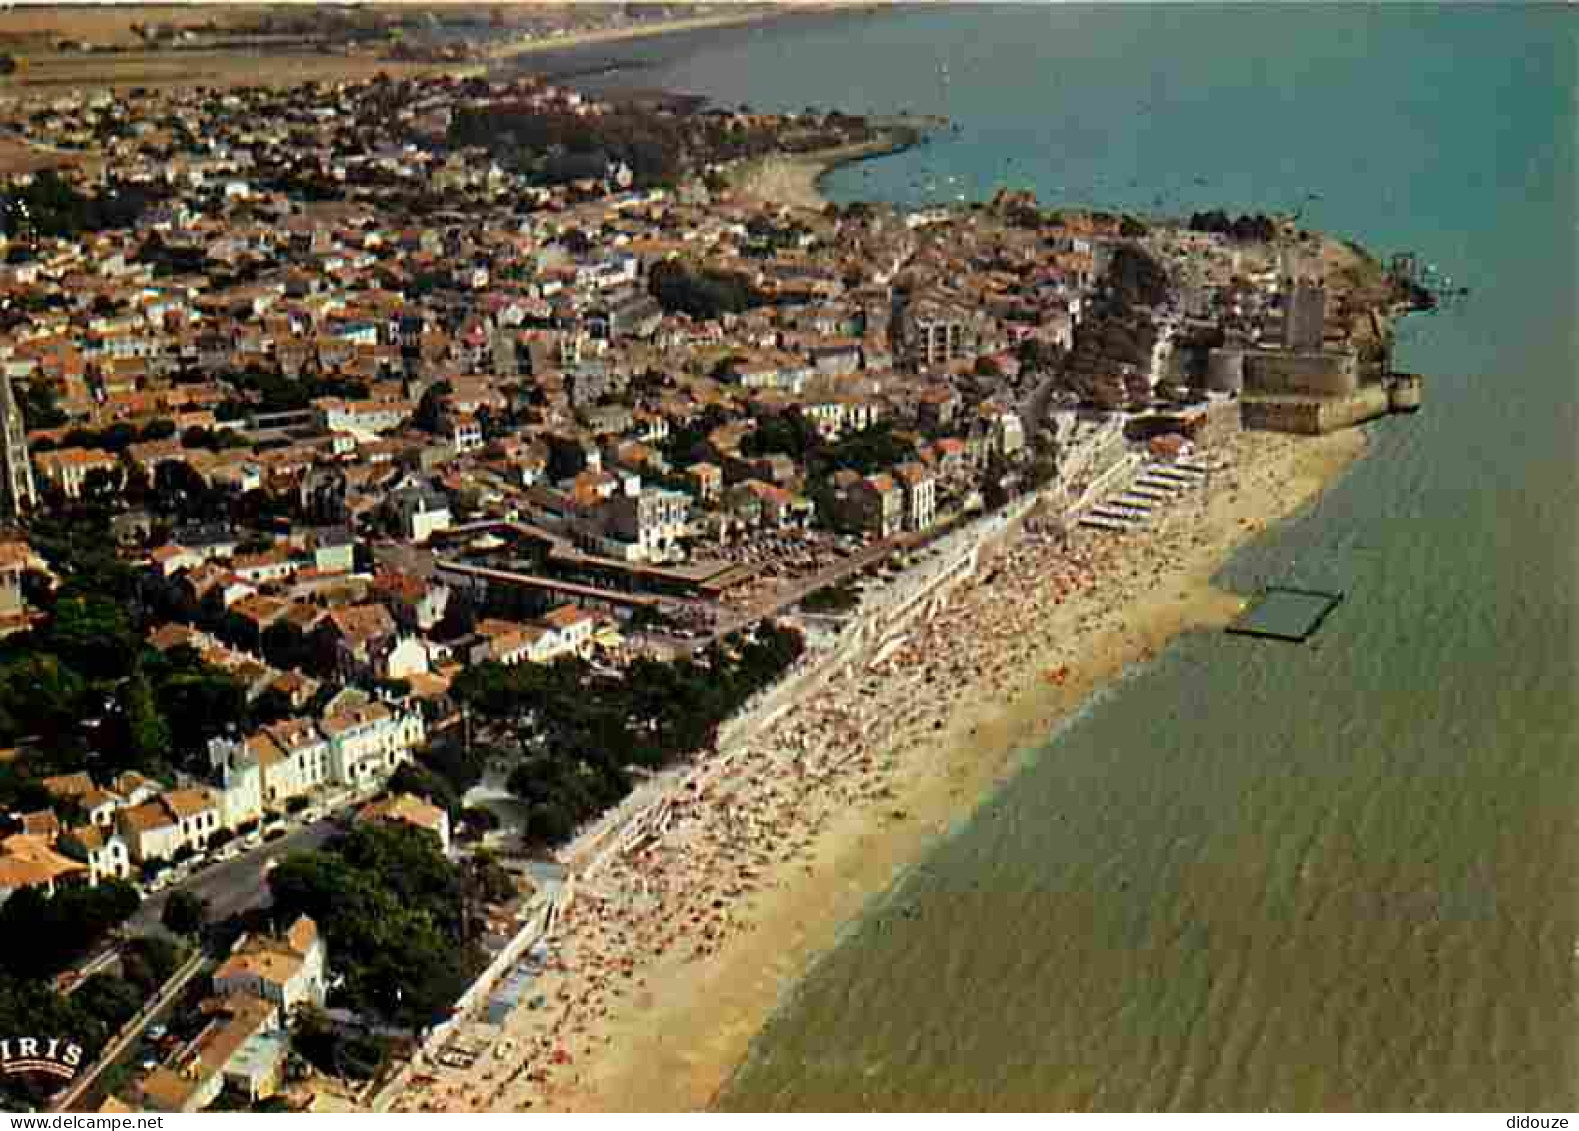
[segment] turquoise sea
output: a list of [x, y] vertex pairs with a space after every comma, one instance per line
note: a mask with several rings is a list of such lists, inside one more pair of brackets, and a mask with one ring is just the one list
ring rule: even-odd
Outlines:
[[1579, 331], [1575, 19], [1561, 7], [1112, 5], [933, 7], [801, 21], [649, 48], [640, 81], [762, 107], [946, 113], [960, 128], [921, 150], [839, 171], [826, 186], [836, 200], [982, 198], [1000, 184], [1035, 188], [1044, 201], [1176, 212], [1201, 207], [1304, 209], [1304, 221], [1386, 252], [1411, 248], [1472, 292], [1458, 309], [1409, 320], [1398, 363], [1429, 376], [1425, 412], [1372, 425], [1370, 455], [1309, 513], [1269, 533], [1230, 562], [1220, 580], [1246, 592], [1265, 580], [1340, 588], [1350, 595], [1308, 647], [1213, 634], [1185, 637], [1045, 742], [1016, 778], [870, 907], [776, 1014], [719, 1101], [727, 1109], [1573, 1109], [1579, 1080], [1575, 977], [1579, 935], [1575, 587], [1579, 579]]

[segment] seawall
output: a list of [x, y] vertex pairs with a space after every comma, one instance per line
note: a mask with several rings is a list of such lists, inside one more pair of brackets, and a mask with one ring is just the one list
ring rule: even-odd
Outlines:
[[1352, 427], [1386, 415], [1393, 410], [1388, 388], [1382, 385], [1367, 385], [1349, 394], [1338, 396], [1246, 395], [1241, 401], [1242, 422], [1246, 429], [1284, 432], [1305, 435], [1321, 435], [1343, 428]]

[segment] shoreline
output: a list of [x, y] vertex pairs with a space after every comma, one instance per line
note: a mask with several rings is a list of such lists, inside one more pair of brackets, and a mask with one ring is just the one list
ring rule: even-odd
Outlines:
[[[311, 50], [301, 46], [261, 51], [223, 46], [205, 49], [148, 48], [134, 41], [124, 42], [122, 50], [103, 53], [77, 53], [28, 49], [17, 52], [20, 68], [0, 81], [0, 95], [23, 96], [57, 90], [95, 90], [131, 87], [181, 88], [202, 85], [226, 87], [262, 84], [277, 87], [307, 82], [364, 81], [382, 73], [398, 78], [447, 74], [459, 79], [484, 77], [497, 67], [537, 58], [547, 60], [552, 78], [554, 57], [602, 47], [636, 47], [649, 40], [769, 24], [785, 18], [856, 13], [876, 7], [867, 0], [784, 0], [764, 9], [720, 15], [697, 15], [615, 28], [584, 30], [552, 38], [508, 41], [483, 48], [475, 59], [454, 61], [392, 58], [373, 53]], [[260, 77], [260, 64], [269, 74]]]
[[876, 137], [869, 141], [799, 154], [779, 153], [747, 160], [727, 174], [733, 193], [772, 204], [821, 211], [830, 203], [820, 190], [824, 179], [844, 166], [902, 153], [919, 145], [923, 139], [925, 126], [919, 123], [899, 123], [880, 126]]
[[[808, 15], [850, 13], [874, 7], [868, 0], [783, 0], [768, 9], [719, 15], [701, 15], [662, 20], [643, 25], [582, 31], [551, 38], [509, 42], [496, 45], [485, 53], [484, 57], [464, 64], [452, 73], [461, 78], [480, 76], [497, 66], [607, 45], [618, 46], [665, 37], [766, 24], [786, 18]], [[633, 64], [626, 62], [613, 64], [613, 70], [625, 70]]]
[[1178, 501], [1151, 528], [1116, 537], [1083, 537], [1072, 554], [1024, 534], [953, 592], [940, 615], [909, 627], [898, 656], [835, 679], [788, 710], [700, 794], [676, 803], [676, 829], [636, 858], [620, 858], [581, 886], [551, 941], [556, 957], [528, 992], [545, 998], [541, 1010], [518, 1005], [500, 1028], [470, 1021], [463, 1031], [489, 1044], [507, 1035], [517, 1051], [508, 1063], [460, 1073], [433, 1067], [434, 1085], [408, 1090], [397, 1110], [699, 1111], [714, 1105], [748, 1055], [753, 1040], [803, 977], [900, 875], [1013, 777], [1023, 760], [1135, 664], [1149, 660], [1183, 631], [1220, 629], [1242, 609], [1246, 598], [1214, 588], [1210, 579], [1251, 535], [1306, 508], [1363, 454], [1366, 437], [1353, 429], [1317, 438], [1245, 432], [1213, 450], [1231, 457], [1211, 491]]

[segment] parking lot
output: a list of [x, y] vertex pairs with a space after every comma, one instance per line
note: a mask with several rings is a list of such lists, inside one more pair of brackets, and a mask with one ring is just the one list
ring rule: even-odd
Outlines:
[[[245, 838], [232, 842], [200, 864], [194, 861], [184, 872], [177, 871], [175, 881], [149, 894], [127, 925], [132, 932], [142, 934], [159, 932], [163, 908], [171, 891], [184, 890], [208, 901], [211, 920], [218, 920], [268, 903], [267, 870], [271, 863], [293, 853], [315, 849], [331, 838], [340, 828], [332, 819], [320, 819], [312, 823], [283, 831], [272, 839], [260, 829], [255, 847], [249, 847]], [[225, 854], [232, 846], [236, 851]]]

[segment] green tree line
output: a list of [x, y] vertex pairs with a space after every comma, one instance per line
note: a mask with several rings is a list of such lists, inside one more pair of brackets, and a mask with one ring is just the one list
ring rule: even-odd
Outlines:
[[457, 679], [451, 692], [505, 740], [499, 752], [515, 761], [507, 786], [527, 806], [529, 839], [547, 845], [568, 840], [577, 826], [619, 802], [631, 790], [629, 767], [656, 768], [715, 743], [719, 725], [757, 692], [774, 682], [801, 654], [804, 642], [798, 631], [769, 621], [709, 646], [699, 655], [668, 663], [644, 657], [633, 662], [621, 677], [601, 673], [582, 660], [562, 659], [553, 664], [507, 667], [492, 662], [470, 668]]

